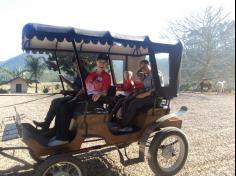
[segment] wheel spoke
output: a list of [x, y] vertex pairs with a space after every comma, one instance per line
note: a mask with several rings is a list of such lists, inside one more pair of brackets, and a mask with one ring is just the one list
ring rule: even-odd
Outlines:
[[160, 166], [164, 169], [172, 170], [172, 168], [175, 168], [179, 163], [178, 161], [182, 159], [180, 158], [183, 154], [180, 153], [185, 152], [181, 150], [186, 150], [182, 147], [183, 145], [183, 141], [177, 136], [172, 135], [164, 139], [159, 146], [157, 152], [157, 160]]
[[44, 174], [44, 176], [50, 176], [59, 175], [63, 175], [68, 176], [66, 175], [74, 176], [78, 176], [82, 175], [80, 168], [75, 164], [71, 162], [61, 162], [54, 164], [49, 167]]

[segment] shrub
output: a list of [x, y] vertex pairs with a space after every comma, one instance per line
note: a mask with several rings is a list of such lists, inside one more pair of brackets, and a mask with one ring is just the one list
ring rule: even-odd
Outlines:
[[8, 90], [0, 88], [0, 92], [1, 94], [8, 93]]
[[197, 88], [196, 84], [192, 83], [187, 83], [180, 85], [180, 91], [192, 91], [196, 89]]
[[55, 90], [58, 90], [60, 87], [60, 85], [58, 84], [55, 85]]
[[43, 93], [48, 93], [49, 92], [49, 88], [45, 87], [44, 86]]

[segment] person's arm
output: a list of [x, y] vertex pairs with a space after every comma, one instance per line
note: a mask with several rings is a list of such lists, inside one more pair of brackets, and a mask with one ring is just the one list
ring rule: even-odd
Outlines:
[[153, 89], [143, 92], [137, 95], [136, 94], [136, 98], [144, 98], [148, 96], [151, 96], [155, 90], [154, 87]]
[[131, 80], [127, 80], [124, 82], [123, 89], [125, 91], [133, 91], [135, 86], [134, 87], [134, 82]]
[[59, 74], [59, 76], [62, 80], [63, 81], [68, 84], [72, 89], [73, 87], [73, 83], [65, 78], [63, 75]]
[[89, 73], [88, 72], [85, 68], [82, 68], [81, 74], [79, 73], [77, 73], [77, 76], [76, 76], [72, 85], [73, 88], [76, 92], [84, 88], [83, 85], [83, 80], [87, 81], [86, 80]]
[[111, 78], [109, 74], [105, 75], [104, 74], [103, 81], [103, 85], [102, 89], [103, 91], [99, 94], [95, 95], [94, 94], [92, 98], [94, 102], [98, 101], [100, 97], [105, 96], [107, 96], [107, 94], [110, 88], [111, 84]]
[[147, 92], [142, 93], [136, 96], [136, 98], [137, 98], [141, 99], [151, 95], [153, 93], [151, 91], [147, 91]]
[[84, 91], [82, 88], [81, 90], [79, 90], [71, 101], [75, 100], [81, 95], [85, 92]]

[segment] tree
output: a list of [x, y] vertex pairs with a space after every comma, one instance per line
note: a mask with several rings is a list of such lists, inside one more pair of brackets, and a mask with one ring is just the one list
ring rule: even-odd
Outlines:
[[24, 78], [25, 77], [24, 73], [28, 71], [27, 70], [19, 68], [16, 68], [18, 69], [12, 71], [2, 67], [0, 67], [0, 82], [4, 82], [3, 83], [10, 79], [12, 79], [18, 77]]
[[45, 65], [43, 61], [44, 59], [44, 57], [35, 57], [31, 55], [28, 55], [26, 58], [26, 65], [27, 71], [31, 74], [30, 79], [35, 79], [36, 86], [35, 93], [39, 92], [38, 91], [38, 81], [42, 74], [45, 67]]
[[184, 47], [183, 59], [182, 66], [182, 76], [184, 79], [184, 81], [193, 81], [198, 82], [204, 78], [211, 78], [226, 79], [229, 77], [233, 77], [235, 71], [234, 67], [235, 63], [235, 21], [227, 19], [228, 15], [222, 8], [216, 8], [209, 6], [202, 12], [196, 15], [192, 15], [188, 17], [186, 17], [182, 20], [170, 23], [169, 27], [170, 33], [179, 39], [183, 41]]
[[[58, 58], [58, 62], [60, 69], [64, 72], [69, 76], [73, 76], [74, 74], [73, 68], [72, 65], [73, 65], [72, 61], [72, 57], [74, 57], [74, 54], [72, 53], [62, 53], [62, 51], [59, 55], [59, 52], [57, 56]], [[79, 56], [79, 58], [83, 58], [82, 59], [85, 64], [85, 65], [89, 71], [92, 70], [93, 66], [94, 68], [96, 64], [95, 65], [96, 54], [92, 54], [80, 53]], [[45, 59], [45, 62], [49, 70], [58, 71], [58, 67], [57, 66], [55, 56], [54, 58], [52, 54], [51, 53], [46, 61]]]

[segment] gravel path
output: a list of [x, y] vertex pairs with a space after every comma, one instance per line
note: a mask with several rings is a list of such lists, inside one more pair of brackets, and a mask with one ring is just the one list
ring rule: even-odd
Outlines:
[[[189, 153], [187, 161], [184, 168], [178, 173], [178, 176], [227, 176], [231, 176], [235, 175], [235, 110], [235, 95], [229, 95], [202, 94], [194, 93], [181, 93], [180, 96], [172, 101], [172, 111], [178, 110], [183, 105], [187, 106], [189, 110], [188, 114], [183, 117], [183, 130], [188, 137], [189, 145]], [[149, 168], [147, 162], [135, 164], [130, 166], [124, 167], [120, 164], [118, 154], [113, 147], [111, 147], [100, 150], [94, 151], [77, 156], [81, 159], [88, 171], [88, 176], [111, 176], [115, 175], [138, 176], [149, 176], [153, 174]], [[27, 164], [34, 164], [34, 162], [26, 151], [20, 150], [10, 151], [4, 152], [9, 156], [15, 157], [18, 161], [10, 159], [6, 156], [0, 154], [0, 175], [18, 175], [23, 176], [28, 175], [32, 175], [33, 171], [33, 167]], [[41, 120], [45, 115], [53, 97], [48, 98], [26, 104], [17, 106], [18, 111], [25, 114], [32, 119], [36, 119]], [[43, 96], [0, 96], [0, 107], [6, 105], [32, 100]], [[24, 144], [18, 139], [6, 142], [0, 142], [0, 147], [24, 146]], [[0, 109], [0, 121], [3, 117], [14, 115], [14, 110], [13, 107]], [[126, 149], [130, 158], [137, 156], [138, 147], [137, 144], [132, 144]]]

